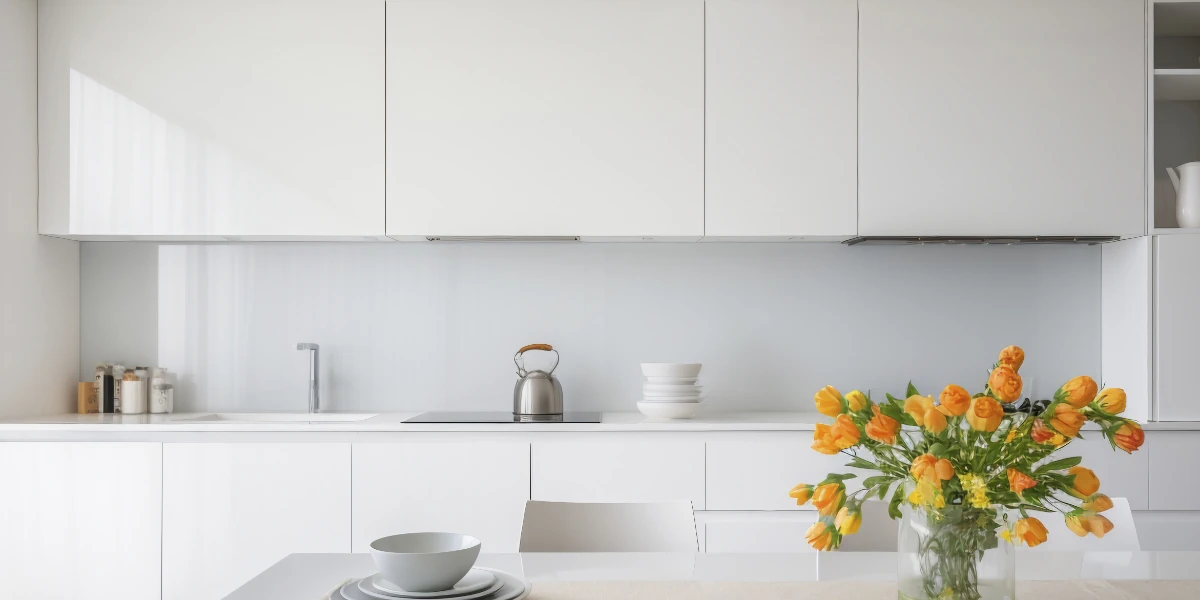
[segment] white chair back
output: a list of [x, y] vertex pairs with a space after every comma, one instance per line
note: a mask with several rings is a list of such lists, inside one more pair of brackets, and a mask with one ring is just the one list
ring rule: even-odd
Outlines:
[[898, 544], [899, 521], [891, 519], [888, 514], [886, 501], [868, 500], [862, 504], [863, 521], [857, 533], [842, 538], [839, 551], [848, 552], [897, 552]]
[[525, 509], [519, 550], [526, 552], [699, 552], [694, 514], [691, 502], [639, 503], [579, 503], [528, 501]]
[[1080, 538], [1067, 527], [1062, 516], [1056, 513], [1029, 513], [1041, 521], [1047, 527], [1048, 537], [1046, 542], [1033, 548], [1019, 547], [1022, 551], [1083, 552], [1117, 552], [1140, 551], [1141, 549], [1130, 505], [1126, 498], [1111, 498], [1114, 506], [1102, 514], [1113, 523], [1114, 527], [1103, 539], [1090, 535]]

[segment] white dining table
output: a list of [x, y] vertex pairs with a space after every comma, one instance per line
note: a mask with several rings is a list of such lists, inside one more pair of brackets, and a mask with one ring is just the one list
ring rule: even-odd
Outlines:
[[[528, 600], [588, 600], [604, 598], [664, 599], [685, 598], [742, 598], [846, 600], [895, 598], [896, 553], [825, 553], [767, 554], [657, 553], [561, 553], [481, 554], [476, 566], [499, 569], [524, 578], [534, 585]], [[1017, 553], [1018, 598], [1049, 597], [1060, 600], [1200, 599], [1200, 552], [1043, 552], [1022, 550]], [[318, 600], [342, 582], [377, 572], [369, 554], [290, 554], [227, 596], [225, 600]]]

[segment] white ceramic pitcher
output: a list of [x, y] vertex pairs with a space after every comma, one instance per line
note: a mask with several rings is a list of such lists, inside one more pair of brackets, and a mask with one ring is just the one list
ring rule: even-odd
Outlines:
[[1179, 227], [1186, 228], [1200, 228], [1200, 162], [1189, 162], [1178, 167], [1166, 169], [1176, 191], [1176, 215]]

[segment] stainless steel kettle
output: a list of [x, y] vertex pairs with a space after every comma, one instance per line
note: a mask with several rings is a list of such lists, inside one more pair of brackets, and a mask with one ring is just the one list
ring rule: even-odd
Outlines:
[[[553, 420], [563, 415], [563, 391], [559, 380], [552, 375], [558, 365], [561, 355], [549, 344], [530, 344], [519, 349], [513, 359], [517, 367], [518, 380], [514, 390], [514, 417], [518, 420]], [[535, 370], [530, 371], [525, 368], [523, 354], [531, 350], [554, 352], [556, 361], [549, 371]]]

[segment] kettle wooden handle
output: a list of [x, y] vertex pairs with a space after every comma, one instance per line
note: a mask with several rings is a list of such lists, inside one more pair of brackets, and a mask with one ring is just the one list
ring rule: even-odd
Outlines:
[[542, 344], [538, 343], [524, 346], [518, 350], [518, 355], [530, 350], [553, 351], [553, 347], [548, 344]]

